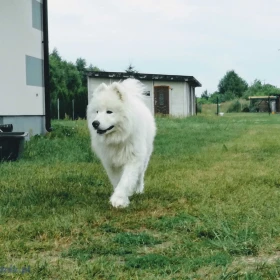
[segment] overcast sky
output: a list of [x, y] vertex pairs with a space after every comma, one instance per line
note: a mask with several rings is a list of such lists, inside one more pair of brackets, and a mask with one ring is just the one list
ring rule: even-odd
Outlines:
[[219, 0], [95, 0], [49, 0], [49, 34], [50, 52], [55, 46], [63, 58], [74, 63], [78, 57], [85, 58], [88, 64], [92, 64], [106, 71], [124, 71], [130, 63], [141, 73], [192, 75], [202, 83], [202, 88], [196, 88], [197, 96], [206, 89], [211, 93], [215, 91], [220, 80], [228, 70], [234, 70], [250, 84], [257, 78], [263, 82], [272, 84], [280, 87], [280, 0], [237, 0], [233, 1]]

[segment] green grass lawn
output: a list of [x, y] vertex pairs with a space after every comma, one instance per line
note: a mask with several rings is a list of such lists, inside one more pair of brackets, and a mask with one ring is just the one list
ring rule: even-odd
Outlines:
[[89, 138], [85, 121], [53, 121], [54, 131], [43, 137], [35, 136], [26, 145], [23, 157], [17, 162], [0, 163], [0, 279], [190, 279], [280, 279], [280, 116], [263, 114], [226, 114], [222, 117], [202, 114], [196, 117], [182, 118], [157, 118], [158, 131], [156, 136], [154, 152], [147, 171], [145, 194], [132, 196], [128, 209], [114, 209], [109, 203], [111, 186], [102, 165], [91, 152]]

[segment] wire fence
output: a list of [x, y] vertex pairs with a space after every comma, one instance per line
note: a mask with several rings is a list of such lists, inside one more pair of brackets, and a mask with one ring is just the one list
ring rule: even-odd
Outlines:
[[77, 99], [67, 100], [63, 100], [59, 99], [51, 101], [51, 118], [54, 119], [66, 119], [64, 118], [75, 120], [80, 118], [85, 120], [86, 116], [87, 100], [83, 99], [75, 98]]

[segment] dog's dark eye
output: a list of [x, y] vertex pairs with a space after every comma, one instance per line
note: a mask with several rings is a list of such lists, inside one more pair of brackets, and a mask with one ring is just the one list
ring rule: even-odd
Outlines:
[[107, 114], [112, 114], [113, 112], [109, 110], [108, 109]]
[[95, 112], [98, 113], [98, 111]]

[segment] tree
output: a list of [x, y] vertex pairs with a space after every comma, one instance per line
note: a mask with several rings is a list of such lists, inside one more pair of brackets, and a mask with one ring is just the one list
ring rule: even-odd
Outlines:
[[270, 96], [275, 95], [279, 95], [280, 93], [280, 88], [277, 88], [276, 86], [269, 84], [264, 84], [262, 88], [262, 92], [261, 95]]
[[260, 80], [256, 79], [255, 79], [253, 83], [249, 86], [247, 90], [244, 92], [243, 97], [247, 99], [250, 96], [261, 95], [259, 94], [262, 90], [262, 84]]
[[94, 66], [91, 64], [90, 64], [87, 70], [90, 71], [105, 71], [98, 68], [99, 67]]
[[136, 71], [134, 66], [130, 63], [126, 70], [125, 71], [126, 73], [131, 74], [136, 74], [139, 72], [137, 71]]
[[54, 48], [51, 54], [50, 55], [52, 58], [57, 60], [58, 61], [62, 61], [62, 59], [58, 52], [57, 48]]
[[86, 64], [87, 66], [86, 60], [82, 58], [78, 58], [76, 61], [76, 66], [78, 71], [81, 72], [86, 70]]
[[62, 60], [57, 50], [58, 49], [54, 49], [52, 53], [49, 55], [50, 75], [50, 88], [51, 98], [52, 100], [56, 100], [58, 98], [66, 98], [67, 94], [67, 88], [66, 84], [65, 73], [62, 66], [61, 67], [62, 61]]
[[201, 95], [201, 98], [208, 100], [210, 96], [210, 93], [209, 95], [207, 90], [204, 90]]
[[80, 76], [82, 81], [82, 85], [85, 89], [87, 86], [87, 75], [86, 71], [87, 71], [86, 65], [87, 67], [86, 60], [82, 58], [78, 58], [76, 61], [76, 67], [80, 74]]
[[52, 115], [55, 117], [57, 116], [57, 99], [60, 98], [60, 113], [62, 118], [66, 115], [72, 115], [72, 100], [75, 99], [75, 117], [86, 118], [86, 108], [88, 100], [87, 79], [87, 71], [100, 71], [99, 67], [95, 67], [91, 64], [87, 69], [87, 64], [86, 60], [82, 58], [78, 58], [75, 63], [75, 64], [62, 59], [56, 47], [49, 55], [50, 67], [50, 87]]
[[73, 99], [75, 95], [79, 92], [82, 86], [82, 78], [79, 72], [73, 63], [65, 61], [63, 61], [62, 65], [64, 69], [65, 73], [66, 84], [68, 92], [68, 99], [71, 100]]
[[208, 100], [211, 104], [212, 103], [216, 104], [217, 102], [217, 97], [219, 101], [219, 103], [220, 103], [225, 101], [225, 97], [224, 95], [219, 93], [219, 92], [216, 91], [210, 95]]
[[240, 98], [248, 88], [248, 86], [247, 82], [243, 79], [233, 70], [227, 72], [225, 76], [221, 79], [218, 85], [218, 89], [219, 93], [223, 94], [227, 94], [230, 98], [235, 97]]
[[243, 97], [247, 99], [250, 96], [265, 96], [280, 95], [280, 88], [278, 88], [275, 86], [268, 84], [262, 84], [260, 80], [256, 79], [255, 79], [253, 83], [249, 86], [247, 90], [244, 94]]

